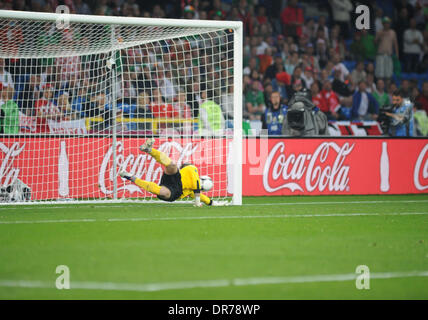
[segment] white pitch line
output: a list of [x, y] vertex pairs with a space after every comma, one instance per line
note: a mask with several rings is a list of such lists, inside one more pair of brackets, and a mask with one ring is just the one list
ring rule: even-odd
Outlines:
[[[46, 204], [46, 206], [42, 206], [36, 205], [29, 207], [0, 207], [0, 211], [5, 210], [42, 210], [57, 209], [70, 208], [70, 206], [74, 206], [78, 208], [122, 208], [131, 207], [129, 208], [137, 207], [146, 206], [144, 207], [153, 206], [174, 206], [174, 204], [183, 204], [189, 204], [178, 201], [173, 204], [161, 202], [157, 203], [124, 203], [123, 205], [115, 203], [110, 205], [83, 204], [79, 204], [79, 203], [61, 206], [52, 206], [52, 204]], [[370, 200], [366, 201], [330, 201], [308, 202], [284, 202], [262, 203], [245, 203], [241, 206], [271, 206], [278, 205], [282, 206], [297, 205], [323, 205], [346, 204], [367, 204], [390, 203], [427, 203], [428, 200]]]
[[[246, 286], [261, 285], [295, 284], [304, 283], [332, 282], [355, 281], [357, 276], [354, 272], [348, 274], [315, 275], [280, 277], [239, 278], [229, 280], [225, 279], [213, 280], [154, 283], [143, 284], [125, 283], [97, 282], [85, 282], [71, 281], [70, 288], [71, 289], [118, 291], [151, 292], [174, 290], [179, 290], [199, 288], [220, 287]], [[54, 282], [23, 280], [0, 280], [0, 287], [25, 288], [44, 288], [55, 289]], [[405, 272], [370, 273], [370, 279], [387, 279], [417, 277], [428, 277], [428, 271], [409, 271]]]
[[98, 219], [69, 219], [47, 220], [22, 220], [0, 221], [0, 224], [34, 224], [57, 223], [69, 223], [92, 222], [131, 222], [154, 221], [169, 221], [192, 220], [212, 220], [235, 219], [268, 219], [301, 218], [324, 217], [348, 217], [371, 216], [397, 216], [420, 215], [428, 215], [428, 212], [389, 212], [387, 213], [343, 213], [321, 214], [307, 214], [263, 215], [245, 215], [223, 216], [204, 216], [182, 217], [152, 217], [130, 218], [120, 218]]

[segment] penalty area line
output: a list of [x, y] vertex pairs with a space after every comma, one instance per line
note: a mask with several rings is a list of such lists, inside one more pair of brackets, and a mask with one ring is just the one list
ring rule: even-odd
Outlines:
[[15, 224], [36, 224], [59, 223], [72, 223], [105, 222], [133, 222], [156, 221], [174, 221], [197, 220], [213, 220], [236, 219], [275, 219], [298, 218], [329, 217], [350, 217], [373, 216], [398, 216], [421, 215], [428, 215], [428, 212], [389, 212], [387, 213], [343, 213], [321, 214], [300, 214], [256, 215], [247, 215], [215, 216], [217, 215], [209, 216], [171, 217], [152, 217], [130, 218], [120, 218], [98, 219], [69, 219], [47, 220], [20, 220], [0, 221], [0, 225]]
[[[79, 203], [60, 205], [48, 204], [45, 206], [36, 205], [27, 207], [16, 207], [0, 206], [0, 211], [5, 210], [42, 210], [44, 211], [52, 209], [66, 209], [71, 207], [84, 209], [89, 208], [91, 209], [96, 208], [124, 208], [128, 207], [131, 208], [144, 206], [145, 207], [149, 207], [168, 206], [172, 207], [177, 204], [182, 205], [189, 205], [189, 202], [180, 202], [168, 203], [161, 202], [157, 203], [138, 203], [132, 202], [120, 204], [116, 202], [108, 205], [102, 205], [83, 203]], [[350, 204], [372, 204], [387, 203], [391, 204], [398, 203], [427, 203], [428, 200], [369, 200], [363, 201], [329, 201], [307, 202], [281, 202], [259, 203], [243, 203], [242, 206], [282, 206], [305, 205], [332, 205], [339, 204], [343, 205]], [[224, 207], [235, 207], [233, 206], [221, 206]], [[240, 206], [236, 206], [237, 209]]]
[[[210, 280], [171, 282], [141, 284], [129, 283], [97, 282], [88, 282], [70, 281], [70, 290], [96, 290], [119, 291], [148, 292], [152, 292], [172, 290], [179, 290], [200, 288], [221, 287], [232, 287], [262, 285], [296, 284], [307, 283], [355, 281], [358, 275], [352, 272], [347, 274], [313, 275], [278, 277], [239, 278], [228, 280], [229, 279]], [[23, 280], [0, 280], [0, 287], [19, 288], [42, 288], [55, 289], [54, 282]], [[428, 277], [428, 271], [407, 271], [403, 272], [394, 272], [370, 273], [370, 279], [388, 279], [418, 277]]]

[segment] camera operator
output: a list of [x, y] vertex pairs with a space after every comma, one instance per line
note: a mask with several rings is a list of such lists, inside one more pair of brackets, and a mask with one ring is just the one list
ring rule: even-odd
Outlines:
[[408, 136], [406, 137], [413, 136], [414, 119], [413, 114], [413, 106], [409, 99], [403, 99], [403, 94], [400, 90], [396, 90], [392, 96], [392, 112], [384, 111], [384, 114], [389, 117], [389, 122], [385, 129], [384, 134], [391, 136], [401, 137]]
[[296, 92], [289, 102], [289, 107], [283, 123], [282, 130], [282, 135], [301, 136], [308, 136], [329, 135], [327, 116], [314, 105], [312, 101], [310, 92], [305, 89], [301, 91]]

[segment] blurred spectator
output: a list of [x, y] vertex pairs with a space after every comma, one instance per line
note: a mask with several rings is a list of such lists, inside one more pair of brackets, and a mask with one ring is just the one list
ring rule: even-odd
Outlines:
[[338, 70], [333, 71], [334, 79], [332, 82], [332, 87], [333, 91], [337, 93], [340, 97], [342, 100], [342, 98], [351, 97], [353, 93], [353, 88], [351, 83], [342, 81], [340, 77], [342, 71]]
[[329, 0], [332, 9], [333, 19], [334, 23], [339, 25], [343, 36], [346, 40], [350, 38], [350, 27], [351, 15], [350, 15], [353, 10], [353, 6], [350, 0]]
[[223, 129], [225, 128], [225, 122], [221, 107], [216, 103], [212, 99], [212, 92], [207, 92], [205, 89], [201, 94], [202, 104], [200, 105], [199, 116], [199, 130], [202, 135], [211, 134], [221, 134]]
[[259, 56], [260, 62], [259, 71], [262, 75], [263, 74], [265, 73], [267, 68], [271, 65], [273, 61], [272, 54], [272, 50], [269, 46], [265, 49], [265, 53]]
[[276, 75], [281, 72], [285, 72], [283, 60], [280, 54], [276, 54], [274, 59], [274, 63], [268, 66], [265, 72], [264, 76], [265, 80], [266, 78], [271, 80], [276, 78]]
[[79, 14], [89, 15], [92, 14], [91, 11], [90, 6], [89, 8], [88, 4], [81, 0], [74, 0], [74, 4], [76, 9], [76, 13]]
[[0, 84], [1, 82], [4, 87], [13, 87], [14, 85], [14, 83], [11, 74], [7, 71], [5, 69], [5, 62], [4, 58], [0, 58]]
[[64, 121], [65, 120], [73, 120], [77, 118], [79, 118], [78, 117], [77, 113], [73, 110], [69, 101], [69, 93], [65, 92], [59, 96], [57, 100], [58, 107], [62, 115]]
[[398, 46], [397, 37], [395, 31], [390, 28], [391, 21], [388, 17], [384, 17], [383, 22], [384, 26], [384, 30], [377, 32], [375, 40], [378, 45], [376, 60], [376, 67], [375, 74], [377, 78], [391, 79], [393, 73], [393, 60], [392, 56], [395, 52], [395, 56], [399, 57], [399, 50]]
[[160, 69], [158, 71], [158, 86], [161, 92], [163, 97], [165, 98], [166, 102], [171, 102], [176, 98], [178, 89], [177, 86], [172, 78], [171, 71], [167, 70], [164, 71]]
[[297, 52], [295, 51], [291, 53], [291, 57], [290, 58], [286, 60], [285, 67], [285, 72], [287, 72], [289, 74], [293, 74], [294, 70], [294, 69], [299, 63], [299, 56]]
[[259, 68], [258, 59], [255, 57], [251, 57], [249, 61], [249, 65], [244, 68], [243, 70], [243, 74], [246, 75], [250, 75], [252, 70], [258, 70]]
[[9, 56], [13, 57], [17, 56], [18, 50], [20, 46], [24, 41], [23, 31], [20, 24], [18, 24], [13, 20], [9, 21], [11, 22], [6, 23], [2, 23], [2, 26], [0, 30], [0, 42], [3, 47], [3, 52], [8, 54]]
[[259, 81], [253, 81], [250, 86], [250, 87], [245, 96], [245, 102], [247, 117], [251, 120], [261, 120], [261, 116], [262, 116], [265, 110], [264, 99], [263, 92], [259, 89], [259, 85], [260, 85]]
[[315, 79], [314, 80], [314, 75], [312, 67], [308, 66], [304, 69], [303, 75], [302, 73], [301, 78], [304, 81], [305, 85], [305, 87], [310, 88], [313, 83], [314, 83]]
[[309, 18], [305, 23], [303, 27], [302, 28], [302, 36], [306, 38], [311, 42], [315, 39], [316, 35], [316, 27], [315, 22], [313, 18]]
[[[326, 104], [326, 108], [327, 112], [325, 112], [328, 118], [334, 120], [338, 120], [340, 116], [339, 117], [339, 112], [341, 108], [340, 101], [339, 103], [339, 98], [336, 94], [332, 89], [331, 82], [327, 80], [326, 79], [323, 83], [323, 88], [321, 92], [322, 97], [324, 98]], [[350, 120], [350, 113], [349, 111], [349, 115], [345, 116], [344, 117], [345, 120]]]
[[387, 112], [386, 111], [386, 115], [390, 117], [391, 121], [388, 134], [391, 136], [408, 136], [406, 137], [413, 136], [414, 132], [414, 126], [413, 107], [409, 100], [405, 99], [399, 89], [393, 93], [392, 103], [393, 105], [393, 113]]
[[348, 77], [350, 73], [346, 66], [341, 62], [341, 58], [339, 54], [337, 53], [335, 53], [332, 60], [333, 64], [334, 64], [333, 71], [340, 71], [339, 76], [340, 81], [344, 82]]
[[417, 97], [416, 101], [420, 103], [422, 109], [424, 109], [428, 114], [428, 81], [424, 81], [422, 85], [422, 91], [418, 97]]
[[418, 65], [420, 57], [423, 51], [423, 37], [421, 32], [416, 29], [416, 21], [413, 17], [410, 21], [410, 25], [408, 29], [404, 33], [404, 41], [403, 46], [404, 58], [403, 56], [404, 62], [404, 71], [410, 73], [418, 71]]
[[138, 96], [137, 100], [136, 109], [136, 117], [139, 118], [151, 118], [152, 116], [150, 108], [151, 103], [149, 94], [145, 91], [141, 91]]
[[[233, 124], [234, 114], [234, 107], [233, 109], [234, 103], [234, 97], [233, 93], [234, 91], [234, 87], [232, 83], [229, 83], [227, 87], [227, 91], [223, 95], [222, 93], [220, 104], [224, 115], [226, 119], [226, 122], [231, 121], [232, 121]], [[228, 123], [228, 124], [230, 128], [230, 124]]]
[[119, 104], [120, 102], [130, 104], [136, 103], [135, 102], [137, 95], [137, 91], [131, 78], [130, 72], [125, 68], [122, 74], [122, 75], [118, 77], [118, 81], [116, 81], [116, 98]]
[[19, 123], [19, 111], [18, 106], [13, 99], [14, 91], [13, 87], [9, 86], [10, 87], [4, 87], [0, 82], [0, 94], [1, 98], [0, 105], [0, 133], [7, 134], [16, 134], [20, 132]]
[[390, 82], [388, 86], [388, 88], [387, 92], [389, 96], [390, 101], [392, 101], [392, 96], [394, 92], [398, 89], [397, 85], [393, 82]]
[[323, 112], [327, 114], [329, 111], [326, 99], [325, 98], [321, 92], [317, 82], [313, 82], [311, 85], [310, 90], [311, 90], [312, 102]]
[[383, 25], [382, 21], [383, 15], [384, 17], [383, 11], [381, 7], [376, 7], [375, 10], [375, 19], [374, 23], [375, 31], [374, 29], [375, 34], [378, 32], [383, 30]]
[[292, 77], [291, 84], [290, 86], [287, 86], [287, 96], [291, 98], [292, 97], [293, 97], [295, 93], [300, 91], [304, 88], [303, 81], [303, 80], [299, 78], [301, 77], [295, 78]]
[[410, 98], [411, 94], [411, 90], [410, 81], [408, 79], [404, 79], [401, 81], [401, 85], [400, 90], [403, 98]]
[[403, 37], [405, 30], [409, 28], [409, 19], [410, 19], [407, 8], [402, 8], [397, 12], [399, 13], [397, 19], [394, 20], [393, 27], [397, 37], [398, 48], [400, 57], [403, 57]]
[[285, 105], [281, 104], [281, 97], [279, 91], [273, 91], [270, 98], [270, 102], [267, 107], [263, 116], [262, 121], [262, 128], [267, 130], [269, 136], [277, 135], [281, 135], [283, 122], [286, 115], [288, 107]]
[[367, 75], [371, 75], [370, 74], [374, 76], [375, 74], [375, 70], [374, 63], [370, 62], [368, 62], [365, 68], [365, 70], [367, 74]]
[[318, 59], [316, 55], [315, 54], [314, 48], [312, 43], [308, 43], [308, 44], [306, 47], [306, 54], [307, 52], [309, 66], [313, 69], [314, 73], [316, 74], [320, 71], [320, 67]]
[[350, 45], [350, 51], [353, 60], [360, 61], [365, 59], [365, 50], [364, 45], [362, 40], [362, 36], [361, 32], [355, 32], [353, 41]]
[[385, 84], [383, 79], [378, 79], [377, 82], [376, 86], [376, 90], [373, 92], [372, 93], [373, 96], [376, 100], [378, 102], [379, 108], [390, 105], [390, 101], [389, 96], [385, 91]]
[[365, 29], [364, 28], [361, 32], [362, 34], [361, 39], [364, 50], [364, 59], [367, 60], [374, 61], [376, 57], [377, 50], [376, 45], [375, 36], [370, 33]]
[[365, 79], [367, 86], [366, 91], [373, 94], [374, 91], [376, 91], [376, 84], [374, 82], [374, 76], [371, 72], [370, 74], [367, 74], [366, 81]]
[[176, 118], [187, 119], [191, 118], [191, 114], [190, 107], [187, 103], [186, 100], [186, 95], [184, 91], [180, 91], [177, 96], [177, 101], [173, 103], [174, 113], [174, 117]]
[[364, 69], [364, 62], [361, 61], [357, 63], [356, 67], [351, 73], [351, 79], [354, 84], [358, 84], [361, 81], [365, 81], [367, 76], [367, 75]]
[[414, 136], [428, 136], [428, 117], [426, 112], [422, 107], [422, 106], [419, 102], [415, 102], [413, 110], [414, 116]]
[[345, 57], [345, 45], [342, 37], [340, 34], [340, 26], [336, 24], [331, 30], [330, 40], [329, 43], [329, 47], [333, 49], [333, 50], [337, 55], [338, 53], [342, 61]]
[[412, 92], [410, 98], [411, 101], [414, 102], [416, 101], [420, 94], [419, 90], [417, 86], [418, 85], [416, 85], [412, 87]]
[[82, 118], [86, 117], [87, 103], [87, 84], [86, 82], [82, 82], [75, 90], [75, 92], [72, 97], [71, 106], [72, 109], [76, 115], [81, 117]]
[[330, 33], [329, 28], [327, 24], [327, 21], [325, 16], [322, 15], [318, 17], [318, 20], [316, 24], [315, 23], [316, 38], [319, 30], [320, 30], [323, 36], [325, 41], [328, 43], [329, 41], [329, 35]]
[[287, 90], [287, 86], [289, 86], [291, 82], [291, 76], [287, 73], [284, 71], [282, 72], [278, 72], [275, 77], [276, 78], [272, 80], [272, 86], [273, 90], [281, 92], [280, 93], [280, 97], [281, 95], [282, 99], [287, 100], [288, 98]]
[[304, 23], [304, 17], [302, 8], [298, 7], [297, 0], [288, 0], [288, 6], [284, 8], [281, 14], [281, 21], [283, 25], [283, 31], [286, 36], [291, 36], [295, 38], [301, 37], [302, 33], [302, 27]]
[[223, 20], [225, 16], [226, 18], [226, 12], [222, 9], [222, 5], [221, 0], [213, 0], [211, 7], [208, 12], [207, 15], [207, 16], [209, 19], [213, 19], [217, 17], [219, 17]]
[[374, 97], [370, 93], [366, 92], [366, 81], [361, 81], [358, 85], [358, 91], [355, 92], [353, 96], [352, 115], [352, 119], [359, 120], [377, 120], [379, 112], [379, 107], [378, 103]]
[[48, 83], [42, 88], [43, 92], [42, 98], [36, 101], [34, 106], [36, 111], [37, 121], [37, 131], [43, 133], [50, 131], [47, 120], [61, 121], [62, 115], [58, 107], [54, 102], [54, 98], [53, 85]]

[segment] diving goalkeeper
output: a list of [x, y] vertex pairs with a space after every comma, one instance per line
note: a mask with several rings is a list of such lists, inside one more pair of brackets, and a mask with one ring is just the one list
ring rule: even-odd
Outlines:
[[179, 171], [176, 164], [164, 153], [152, 147], [155, 141], [154, 139], [150, 138], [144, 144], [140, 146], [140, 150], [149, 154], [159, 163], [165, 167], [164, 174], [163, 174], [159, 185], [153, 182], [145, 181], [136, 177], [125, 171], [120, 172], [121, 177], [131, 181], [140, 187], [149, 192], [156, 195], [159, 199], [170, 202], [189, 196], [195, 199], [195, 206], [202, 207], [202, 202], [208, 205], [212, 205], [214, 201], [200, 192], [203, 191], [197, 168], [193, 165], [189, 164], [184, 164]]

